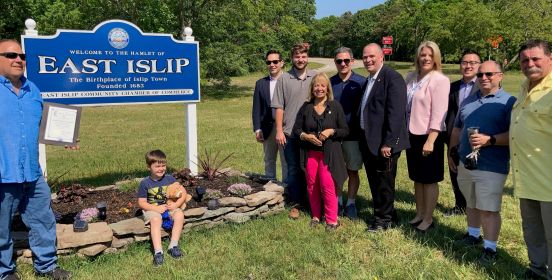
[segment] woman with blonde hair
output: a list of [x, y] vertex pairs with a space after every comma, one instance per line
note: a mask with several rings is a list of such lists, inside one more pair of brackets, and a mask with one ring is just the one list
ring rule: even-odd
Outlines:
[[348, 128], [343, 110], [339, 102], [333, 100], [333, 94], [330, 82], [326, 74], [321, 73], [314, 76], [311, 82], [309, 90], [309, 98], [299, 111], [293, 129], [294, 134], [301, 139], [301, 165], [305, 170], [308, 196], [312, 214], [311, 227], [319, 225], [322, 214], [321, 202], [324, 206], [324, 213], [326, 220], [326, 229], [335, 230], [338, 226], [338, 204], [336, 188], [344, 183], [347, 176], [347, 171], [341, 147], [341, 141], [348, 133]]
[[433, 214], [437, 201], [439, 192], [438, 187], [438, 182], [442, 181], [444, 176], [444, 139], [439, 135], [445, 128], [445, 119], [448, 106], [448, 97], [450, 89], [450, 80], [441, 73], [441, 54], [438, 45], [431, 41], [425, 41], [417, 48], [415, 63], [415, 71], [409, 74], [406, 79], [407, 85], [407, 122], [411, 147], [407, 152], [407, 161], [409, 177], [414, 181], [416, 208], [416, 216], [409, 222], [419, 232], [425, 232], [434, 227]]

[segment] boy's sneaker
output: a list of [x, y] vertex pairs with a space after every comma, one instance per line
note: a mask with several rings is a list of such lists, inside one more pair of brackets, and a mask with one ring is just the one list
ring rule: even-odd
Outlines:
[[478, 245], [483, 243], [483, 240], [481, 236], [478, 238], [471, 235], [468, 234], [470, 233], [465, 233], [462, 239], [457, 240], [453, 243], [458, 246], [470, 247]]
[[163, 253], [155, 253], [153, 257], [153, 263], [154, 267], [158, 267], [162, 265], [164, 261], [164, 257]]
[[184, 255], [180, 248], [178, 246], [174, 246], [168, 250], [168, 254], [173, 258], [177, 259], [182, 257]]
[[489, 248], [484, 248], [483, 251], [483, 253], [479, 260], [480, 263], [484, 265], [490, 265], [495, 263], [498, 257], [498, 256], [497, 252]]
[[71, 272], [65, 270], [58, 267], [57, 267], [52, 270], [44, 273], [36, 273], [37, 275], [42, 277], [46, 277], [50, 279], [63, 280], [67, 279], [71, 279], [72, 275]]

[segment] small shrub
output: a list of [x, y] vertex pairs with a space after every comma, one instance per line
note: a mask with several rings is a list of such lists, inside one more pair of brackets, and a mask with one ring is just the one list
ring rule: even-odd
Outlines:
[[219, 190], [213, 189], [207, 189], [205, 194], [203, 198], [207, 200], [214, 199], [218, 199], [223, 197], [223, 193]]
[[228, 155], [221, 160], [218, 159], [220, 151], [215, 154], [214, 156], [205, 149], [204, 157], [198, 157], [199, 166], [201, 167], [203, 171], [200, 174], [204, 177], [209, 180], [213, 180], [217, 177], [222, 174], [220, 171], [222, 164], [230, 158], [234, 154], [232, 153]]
[[251, 193], [252, 191], [252, 189], [250, 185], [243, 183], [235, 183], [237, 184], [233, 184], [226, 190], [232, 194], [241, 197], [245, 196]]
[[90, 222], [98, 218], [98, 216], [99, 212], [97, 208], [86, 208], [82, 210], [81, 211], [77, 216], [76, 219], [82, 220], [88, 222]]

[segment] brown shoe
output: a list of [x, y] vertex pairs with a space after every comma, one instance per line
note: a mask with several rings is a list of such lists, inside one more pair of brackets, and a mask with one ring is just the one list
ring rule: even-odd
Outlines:
[[296, 220], [294, 219], [298, 219], [300, 214], [298, 209], [294, 207], [294, 208], [291, 209], [289, 215], [290, 218]]

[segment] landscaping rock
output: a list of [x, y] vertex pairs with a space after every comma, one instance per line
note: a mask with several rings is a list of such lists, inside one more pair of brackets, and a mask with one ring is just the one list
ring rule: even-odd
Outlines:
[[263, 188], [266, 191], [275, 192], [279, 192], [277, 193], [283, 194], [284, 192], [284, 187], [272, 181], [270, 181], [264, 185]]
[[233, 212], [225, 215], [224, 218], [227, 221], [234, 223], [238, 223], [238, 224], [246, 222], [250, 220], [251, 219], [250, 216], [246, 213], [237, 213]]
[[259, 192], [245, 196], [244, 198], [247, 202], [247, 206], [254, 207], [264, 203], [271, 200], [275, 198], [280, 193], [265, 191], [261, 191]]
[[96, 243], [101, 243], [110, 242], [113, 236], [113, 232], [109, 226], [104, 222], [100, 222], [98, 223], [92, 223], [88, 225], [88, 230], [85, 232], [73, 232], [73, 226], [71, 225], [57, 224], [56, 228], [57, 240], [57, 249], [62, 249], [78, 247]]
[[251, 211], [255, 209], [255, 207], [243, 206], [238, 208], [237, 208], [235, 212], [238, 213], [242, 213]]
[[147, 241], [150, 240], [150, 235], [149, 233], [147, 234], [142, 234], [136, 235], [134, 236], [134, 240], [137, 242], [143, 241]]
[[213, 210], [206, 210], [203, 216], [202, 216], [198, 218], [193, 218], [187, 219], [188, 222], [192, 222], [202, 220], [209, 219], [215, 217], [220, 216], [227, 213], [235, 210], [235, 207], [223, 207]]
[[25, 257], [30, 258], [32, 257], [32, 251], [29, 249], [24, 249], [21, 255]]
[[233, 176], [241, 176], [242, 174], [243, 173], [239, 171], [228, 167], [229, 168], [224, 168], [219, 170], [220, 175], [221, 174], [225, 174], [225, 175], [230, 177]]
[[245, 199], [238, 197], [224, 197], [219, 199], [219, 205], [222, 207], [233, 206], [238, 207], [246, 205], [247, 203]]
[[273, 205], [281, 202], [282, 200], [283, 202], [283, 196], [281, 195], [276, 196], [274, 199], [273, 199], [267, 202], [266, 204], [270, 206], [271, 205]]
[[149, 228], [145, 227], [144, 222], [142, 219], [138, 218], [132, 218], [130, 219], [124, 220], [117, 223], [110, 224], [109, 226], [113, 232], [116, 236], [122, 236], [130, 234], [141, 234], [148, 233], [150, 232]]
[[90, 190], [93, 192], [98, 191], [113, 190], [119, 188], [115, 185], [106, 185], [108, 186], [103, 186], [92, 189]]
[[114, 235], [111, 243], [111, 247], [118, 249], [119, 248], [124, 247], [134, 242], [134, 238], [132, 237], [122, 238], [118, 238], [115, 236]]
[[58, 256], [65, 255], [69, 255], [74, 253], [74, 250], [72, 249], [58, 249], [56, 253]]
[[111, 247], [106, 249], [102, 252], [105, 254], [112, 254], [117, 252], [118, 250], [115, 248]]
[[265, 204], [260, 207], [259, 207], [253, 211], [248, 212], [245, 214], [247, 214], [251, 217], [261, 215], [259, 214], [263, 213], [270, 210], [269, 209], [268, 205]]
[[101, 253], [109, 247], [103, 244], [95, 244], [90, 246], [89, 246], [79, 249], [78, 252], [79, 253], [86, 256], [91, 257], [95, 256]]
[[21, 256], [16, 259], [16, 263], [21, 264], [27, 264], [32, 265], [33, 263], [33, 262], [32, 258], [27, 258], [23, 256]]
[[203, 216], [207, 209], [206, 207], [197, 207], [199, 208], [195, 208], [189, 209], [184, 211], [184, 216], [187, 218]]

